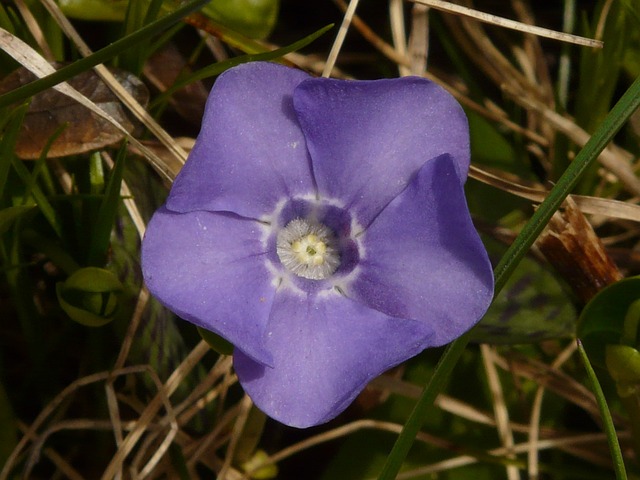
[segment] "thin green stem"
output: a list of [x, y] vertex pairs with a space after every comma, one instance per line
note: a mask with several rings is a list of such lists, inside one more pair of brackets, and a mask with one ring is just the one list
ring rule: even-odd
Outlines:
[[622, 404], [628, 415], [632, 433], [631, 437], [631, 441], [635, 452], [636, 458], [640, 458], [640, 400], [638, 394], [634, 394], [629, 396], [625, 396], [619, 395]]
[[[558, 71], [558, 100], [563, 110], [567, 108], [570, 77], [571, 70], [570, 55], [571, 44], [563, 44], [560, 59]], [[563, 27], [562, 32], [573, 33], [575, 24], [576, 0], [564, 0]]]
[[611, 414], [607, 404], [606, 399], [594, 370], [593, 369], [581, 341], [578, 338], [577, 343], [579, 353], [591, 382], [593, 391], [600, 411], [604, 429], [606, 434], [617, 480], [626, 480], [627, 476], [621, 451]]
[[[640, 106], [640, 78], [639, 76], [613, 108], [593, 135], [566, 170], [548, 196], [535, 212], [494, 270], [495, 286], [494, 299], [502, 289], [515, 268], [553, 215], [578, 182], [581, 176], [594, 161], [635, 110]], [[469, 341], [468, 332], [451, 344], [442, 356], [430, 381], [425, 388], [389, 455], [378, 480], [390, 480], [395, 479], [417, 434], [421, 427], [428, 411], [436, 397], [443, 387]]]

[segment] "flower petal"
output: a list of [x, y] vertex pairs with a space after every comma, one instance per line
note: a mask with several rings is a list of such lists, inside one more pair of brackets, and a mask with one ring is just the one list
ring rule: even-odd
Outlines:
[[280, 289], [276, 295], [266, 337], [266, 347], [274, 356], [273, 368], [257, 363], [236, 348], [234, 355], [234, 366], [241, 384], [259, 408], [268, 415], [285, 424], [302, 428], [326, 422], [344, 410], [371, 379], [388, 369], [415, 355], [430, 345], [433, 332], [425, 323], [390, 317], [359, 304], [333, 291], [316, 297], [299, 295], [289, 289]]
[[196, 212], [181, 214], [172, 212], [163, 207], [155, 213], [147, 228], [142, 247], [142, 268], [145, 281], [151, 293], [171, 310], [184, 319], [218, 334], [234, 344], [241, 344], [245, 353], [258, 361], [270, 364], [273, 358], [263, 346], [263, 338], [275, 292], [271, 274], [267, 269], [261, 239], [261, 225], [257, 222], [222, 213]]
[[339, 80], [311, 79], [301, 83], [294, 92], [294, 106], [306, 138], [312, 161], [314, 173], [320, 195], [343, 200], [345, 208], [355, 211], [358, 220], [364, 227], [394, 198], [404, 189], [409, 181], [425, 162], [443, 153], [449, 153], [456, 164], [463, 184], [469, 167], [469, 137], [466, 116], [458, 103], [444, 89], [433, 83], [417, 77], [406, 77], [401, 79], [353, 82]]
[[464, 333], [480, 319], [490, 304], [493, 292], [493, 276], [488, 256], [472, 223], [455, 167], [448, 155], [443, 155], [426, 163], [403, 192], [390, 203], [372, 223], [362, 236], [364, 253], [351, 283], [347, 283], [344, 288], [348, 296], [388, 315], [421, 320], [428, 323], [435, 332], [434, 346], [445, 344]]
[[297, 195], [315, 193], [306, 143], [293, 110], [292, 94], [295, 87], [310, 76], [301, 71], [266, 62], [251, 62], [226, 71], [216, 81], [208, 100], [200, 134], [187, 162], [174, 182], [167, 205], [170, 210], [181, 212], [200, 210], [227, 211], [253, 218], [258, 218], [273, 211], [278, 201]]

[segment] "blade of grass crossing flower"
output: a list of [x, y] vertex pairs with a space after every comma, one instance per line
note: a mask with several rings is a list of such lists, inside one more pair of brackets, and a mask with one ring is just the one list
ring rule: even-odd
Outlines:
[[579, 338], [577, 341], [578, 351], [592, 385], [592, 389], [595, 396], [600, 411], [604, 429], [606, 434], [617, 480], [626, 480], [627, 476], [621, 451], [610, 411], [609, 410], [606, 399], [594, 370], [592, 366], [582, 343]]
[[[623, 125], [640, 105], [640, 77], [638, 77], [616, 104], [590, 139], [566, 170], [548, 196], [535, 212], [494, 270], [495, 286], [494, 298], [501, 291], [509, 277], [549, 220], [578, 182], [581, 176], [594, 161]], [[433, 376], [421, 395], [387, 459], [378, 480], [391, 480], [395, 478], [435, 398], [442, 388], [469, 341], [468, 332], [451, 344], [440, 359]]]
[[166, 29], [205, 4], [210, 0], [193, 0], [182, 7], [160, 19], [90, 55], [71, 64], [47, 76], [0, 96], [0, 108], [26, 99], [42, 91], [66, 80], [94, 66], [109, 60], [120, 53]]
[[265, 61], [274, 60], [282, 57], [287, 54], [303, 48], [315, 40], [333, 27], [333, 24], [329, 24], [304, 38], [287, 46], [271, 51], [262, 53], [242, 55], [225, 61], [219, 62], [204, 68], [178, 81], [152, 102], [151, 107], [160, 104], [176, 91], [193, 82], [218, 75], [231, 67], [244, 63], [255, 61]]

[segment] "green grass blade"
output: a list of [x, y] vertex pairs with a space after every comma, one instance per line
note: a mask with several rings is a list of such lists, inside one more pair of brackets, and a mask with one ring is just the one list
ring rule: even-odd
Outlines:
[[16, 221], [23, 217], [27, 215], [37, 207], [33, 206], [17, 205], [15, 206], [11, 206], [0, 210], [0, 237], [8, 231], [14, 225]]
[[93, 226], [88, 255], [88, 266], [103, 266], [106, 254], [109, 246], [111, 233], [116, 217], [120, 200], [120, 191], [126, 154], [126, 141], [119, 151], [113, 168], [106, 187], [105, 194], [101, 203], [96, 220]]
[[449, 345], [440, 359], [430, 380], [416, 404], [409, 418], [405, 424], [394, 446], [387, 459], [378, 480], [391, 480], [395, 479], [416, 437], [422, 426], [427, 411], [444, 386], [457, 362], [464, 351], [469, 341], [470, 334], [468, 332]]
[[11, 120], [5, 127], [0, 138], [0, 192], [5, 192], [5, 186], [11, 167], [12, 159], [19, 132], [28, 108], [28, 105], [25, 104], [14, 110], [10, 115]]
[[597, 377], [592, 367], [582, 342], [578, 338], [577, 342], [579, 354], [592, 384], [592, 388], [600, 411], [604, 430], [606, 434], [617, 480], [626, 480], [627, 476], [620, 447], [611, 415], [604, 394]]
[[[142, 28], [145, 24], [146, 2], [130, 2], [127, 5], [124, 22], [124, 31], [123, 38]], [[116, 63], [119, 67], [132, 72], [135, 76], [140, 76], [142, 65], [142, 51], [145, 44], [147, 44], [142, 42], [126, 50], [119, 55]]]
[[7, 12], [4, 6], [0, 4], [0, 27], [12, 33], [14, 33], [14, 27], [10, 17]]
[[43, 215], [59, 238], [63, 238], [63, 229], [61, 220], [55, 209], [52, 206], [47, 197], [42, 191], [37, 183], [36, 179], [29, 171], [20, 159], [14, 157], [13, 162], [13, 167], [30, 194], [24, 196], [24, 205], [28, 205], [29, 197], [32, 197]]
[[148, 24], [156, 20], [161, 11], [163, 4], [163, 0], [152, 0], [149, 6], [147, 9], [143, 23]]
[[[638, 77], [613, 108], [593, 135], [564, 173], [548, 196], [535, 212], [494, 270], [495, 286], [494, 297], [500, 292], [511, 274], [543, 229], [549, 220], [578, 182], [581, 176], [596, 159], [601, 152], [632, 114], [640, 105], [640, 77]], [[387, 459], [378, 480], [390, 480], [395, 479], [410, 448], [435, 398], [442, 388], [469, 341], [469, 334], [465, 334], [450, 345], [440, 359], [433, 376], [421, 395]]]
[[81, 268], [74, 258], [70, 254], [59, 242], [46, 237], [42, 235], [35, 230], [27, 228], [20, 232], [20, 240], [30, 247], [34, 250], [43, 254], [54, 264], [63, 271], [66, 275], [70, 276], [77, 270]]
[[40, 92], [58, 84], [92, 67], [108, 60], [122, 52], [164, 30], [176, 23], [189, 14], [205, 5], [210, 0], [193, 0], [182, 7], [137, 31], [101, 49], [89, 56], [79, 60], [47, 76], [0, 96], [0, 108], [7, 106], [26, 99]]
[[25, 190], [23, 204], [26, 204], [34, 189], [41, 173], [46, 169], [46, 161], [48, 153], [52, 145], [68, 126], [68, 124], [64, 123], [56, 128], [54, 132], [47, 141], [44, 146], [40, 155], [31, 171], [29, 183], [25, 183]]
[[[151, 0], [151, 3], [141, 2], [129, 2], [126, 11], [124, 24], [125, 26], [125, 32], [124, 36], [131, 34], [156, 20], [162, 8], [163, 0]], [[132, 48], [126, 50], [120, 54], [117, 61], [119, 66], [133, 73], [137, 76], [141, 75], [144, 62], [149, 55], [150, 50], [149, 45], [149, 40], [139, 43]]]

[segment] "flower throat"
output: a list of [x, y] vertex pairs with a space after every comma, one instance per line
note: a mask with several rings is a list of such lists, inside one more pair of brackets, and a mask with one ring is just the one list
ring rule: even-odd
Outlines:
[[340, 264], [340, 257], [335, 236], [331, 229], [322, 224], [301, 218], [296, 218], [288, 223], [279, 233], [277, 237], [276, 250], [281, 263], [291, 272], [301, 277], [314, 280], [322, 280], [334, 273]]

